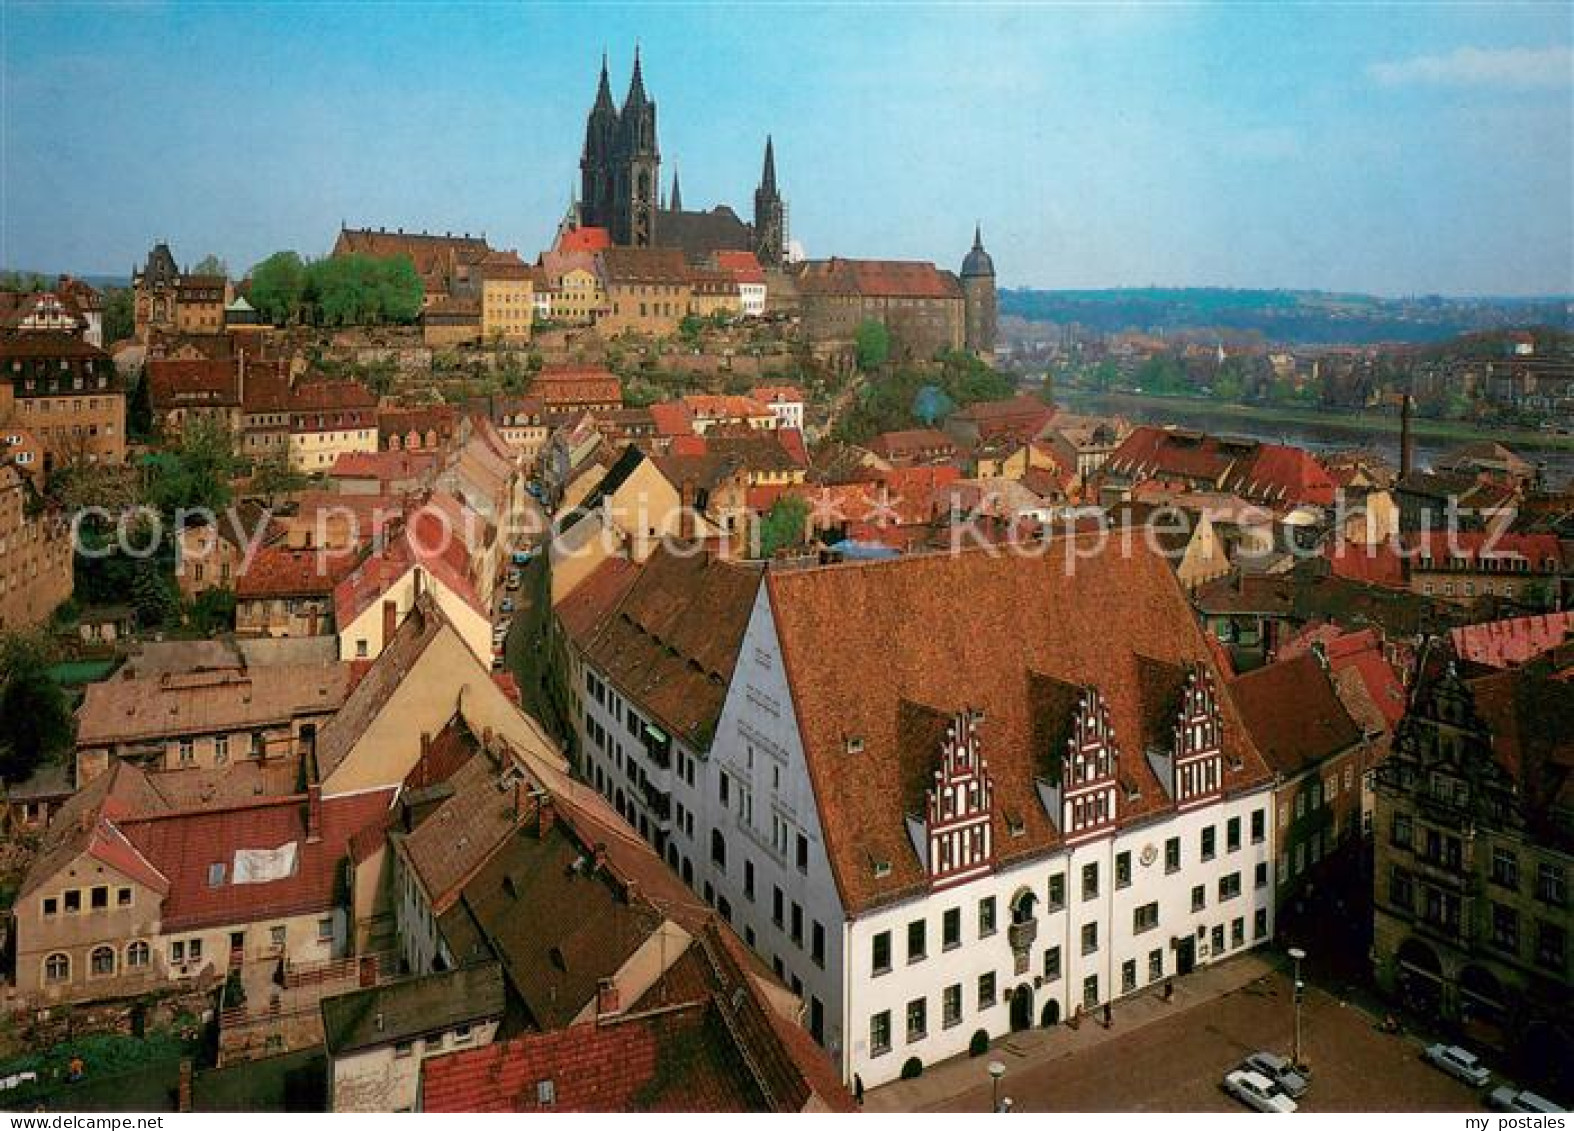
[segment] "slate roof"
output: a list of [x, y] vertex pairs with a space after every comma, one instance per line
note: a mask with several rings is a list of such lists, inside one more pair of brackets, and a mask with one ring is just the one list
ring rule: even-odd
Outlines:
[[[800, 570], [772, 570], [765, 577], [827, 846], [844, 906], [855, 912], [926, 891], [929, 883], [905, 829], [908, 804], [901, 787], [916, 765], [931, 769], [938, 750], [904, 741], [903, 721], [913, 710], [946, 713], [982, 709], [981, 742], [995, 783], [994, 840], [999, 865], [1053, 851], [1061, 840], [1034, 787], [1051, 745], [1038, 739], [1068, 722], [1047, 687], [1098, 687], [1119, 737], [1120, 821], [1143, 819], [1170, 806], [1143, 753], [1150, 744], [1166, 749], [1186, 665], [1195, 665], [1212, 676], [1222, 709], [1225, 791], [1247, 790], [1268, 780], [1266, 769], [1225, 689], [1211, 648], [1163, 558], [1137, 545], [1129, 555], [1111, 550], [1068, 571], [1060, 548], [1032, 558], [978, 550]], [[862, 753], [847, 753], [848, 738], [861, 739]]]
[[330, 1057], [340, 1057], [363, 1049], [413, 1040], [427, 1034], [436, 1034], [466, 1023], [474, 1024], [502, 1016], [505, 1004], [505, 986], [501, 968], [495, 961], [419, 976], [323, 999], [321, 1003], [325, 1046]]
[[665, 209], [657, 213], [655, 227], [655, 242], [658, 247], [679, 249], [690, 262], [704, 261], [720, 251], [751, 249], [753, 243], [751, 230], [728, 205], [718, 205], [707, 211], [684, 211]]

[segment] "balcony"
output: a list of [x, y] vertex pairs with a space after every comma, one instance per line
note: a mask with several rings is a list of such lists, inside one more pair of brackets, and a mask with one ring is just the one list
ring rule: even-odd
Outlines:
[[671, 765], [671, 739], [665, 732], [650, 724], [646, 724], [642, 729], [642, 737], [645, 750], [652, 764], [661, 769], [668, 769]]

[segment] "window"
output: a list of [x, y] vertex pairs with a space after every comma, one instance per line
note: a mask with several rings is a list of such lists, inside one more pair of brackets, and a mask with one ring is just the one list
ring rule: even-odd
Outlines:
[[1221, 877], [1218, 882], [1219, 900], [1223, 902], [1238, 897], [1241, 892], [1241, 877], [1239, 872], [1234, 872]]
[[1203, 861], [1211, 860], [1216, 855], [1216, 831], [1214, 826], [1210, 825], [1201, 829], [1200, 842], [1200, 856]]
[[744, 865], [744, 893], [746, 898], [752, 902], [755, 895], [755, 884], [754, 867], [752, 861], [746, 859]]
[[1259, 862], [1255, 865], [1254, 872], [1254, 886], [1258, 888], [1266, 887], [1268, 884], [1268, 866], [1266, 862]]
[[979, 976], [977, 986], [978, 1009], [983, 1010], [991, 1008], [995, 1005], [997, 1000], [996, 977], [992, 971]]
[[214, 760], [216, 765], [223, 765], [228, 762], [229, 754], [229, 740], [228, 735], [219, 735], [214, 738]]
[[1131, 855], [1129, 851], [1123, 851], [1116, 855], [1115, 864], [1115, 883], [1117, 888], [1125, 888], [1131, 884]]
[[226, 873], [226, 865], [223, 861], [209, 864], [207, 876], [207, 886], [212, 889], [223, 886]]
[[992, 896], [980, 900], [978, 906], [978, 933], [980, 938], [987, 937], [993, 935], [996, 929], [996, 898]]
[[1519, 923], [1518, 914], [1513, 908], [1497, 902], [1492, 902], [1492, 942], [1495, 947], [1511, 954], [1517, 954], [1519, 949]]
[[1396, 867], [1391, 870], [1389, 885], [1389, 902], [1398, 908], [1408, 911], [1412, 909], [1414, 902], [1414, 894], [1413, 885], [1409, 875], [1402, 869]]
[[1217, 955], [1223, 952], [1224, 948], [1225, 930], [1223, 924], [1217, 924], [1212, 927], [1211, 934], [1211, 945], [1213, 954]]
[[179, 765], [188, 766], [194, 763], [194, 747], [192, 738], [186, 737], [180, 739], [178, 743], [178, 753]]
[[953, 949], [961, 945], [961, 913], [960, 908], [952, 908], [945, 911], [942, 918], [942, 941], [943, 949], [948, 950]]
[[824, 926], [818, 921], [813, 921], [811, 925], [811, 958], [815, 965], [823, 969], [825, 965], [825, 948], [826, 936]]
[[1084, 955], [1096, 952], [1098, 948], [1098, 925], [1095, 921], [1083, 925], [1081, 929], [1081, 950]]
[[273, 949], [281, 949], [285, 946], [287, 938], [287, 928], [283, 925], [274, 925], [269, 929], [270, 945]]
[[133, 890], [129, 887], [121, 887], [117, 889], [117, 897], [116, 901], [118, 907], [130, 907], [133, 903]]
[[[773, 886], [773, 924], [779, 928], [784, 925], [785, 905], [785, 900], [782, 890], [778, 887]], [[878, 946], [879, 936], [875, 938]], [[890, 942], [887, 933], [887, 944]]]
[[1491, 870], [1491, 879], [1493, 883], [1511, 890], [1517, 890], [1519, 885], [1518, 857], [1513, 850], [1505, 847], [1494, 847], [1492, 851]]
[[1081, 897], [1085, 901], [1097, 898], [1099, 891], [1099, 865], [1095, 862], [1083, 866], [1081, 876]]
[[1251, 815], [1251, 840], [1253, 844], [1260, 843], [1265, 839], [1266, 811], [1260, 808], [1253, 811]]
[[1154, 949], [1149, 952], [1148, 959], [1148, 979], [1150, 983], [1155, 982], [1163, 977], [1163, 949]]
[[201, 959], [202, 953], [202, 941], [199, 937], [188, 940], [187, 951], [188, 958], [192, 961], [197, 961]]
[[1541, 862], [1538, 867], [1537, 884], [1537, 898], [1543, 902], [1556, 906], [1563, 906], [1566, 900], [1566, 873], [1563, 865], [1550, 862]]
[[942, 1024], [944, 1028], [951, 1028], [961, 1023], [962, 1017], [962, 987], [960, 983], [946, 987], [942, 992]]
[[916, 920], [909, 923], [907, 929], [907, 960], [909, 964], [920, 961], [926, 957], [926, 920]]
[[808, 869], [809, 857], [809, 842], [805, 833], [799, 832], [796, 839], [796, 864], [799, 871], [806, 874]]
[[1166, 874], [1173, 874], [1181, 869], [1181, 842], [1179, 837], [1171, 837], [1166, 840], [1165, 851], [1165, 866]]
[[456, 1026], [453, 1035], [455, 1044], [460, 1044], [467, 1043], [471, 1040], [472, 1034], [472, 1027], [467, 1024]]
[[1306, 794], [1303, 792], [1298, 792], [1295, 801], [1295, 817], [1298, 819], [1304, 817], [1306, 810]]
[[81, 911], [81, 890], [74, 889], [63, 892], [64, 908], [67, 913], [77, 913]]
[[802, 906], [797, 901], [793, 901], [791, 905], [791, 929], [790, 933], [793, 943], [801, 947], [803, 936], [803, 927], [804, 919]]
[[1203, 910], [1206, 905], [1205, 889], [1203, 885], [1197, 885], [1192, 888], [1191, 899], [1191, 905], [1194, 912]]
[[537, 1097], [539, 1106], [553, 1106], [555, 1102], [555, 1082], [549, 1078], [537, 1082]]
[[63, 953], [55, 953], [48, 956], [45, 962], [45, 981], [52, 983], [62, 983], [68, 981], [70, 977], [70, 957]]
[[1083, 988], [1083, 1003], [1085, 1008], [1092, 1009], [1098, 1005], [1099, 999], [1098, 979], [1097, 975], [1089, 975], [1084, 979]]
[[1561, 926], [1545, 921], [1538, 921], [1537, 959], [1540, 964], [1552, 970], [1562, 971], [1565, 963], [1566, 939], [1566, 931]]
[[95, 886], [90, 891], [90, 905], [93, 910], [107, 909], [109, 902], [109, 894], [107, 886]]
[[1232, 948], [1237, 948], [1243, 945], [1245, 940], [1244, 917], [1237, 917], [1232, 920], [1231, 929], [1231, 944]]
[[922, 1039], [927, 1035], [927, 998], [919, 998], [909, 1002], [906, 1008], [906, 1038], [908, 1043], [912, 1043]]
[[1268, 912], [1266, 908], [1257, 908], [1254, 913], [1254, 940], [1261, 940], [1267, 937], [1268, 931]]
[[403, 1041], [395, 1043], [394, 1053], [395, 1059], [403, 1059], [411, 1057], [413, 1052], [413, 1043], [409, 1041]]
[[91, 972], [94, 977], [112, 976], [115, 972], [115, 952], [110, 946], [100, 946], [93, 949], [90, 956]]
[[891, 936], [889, 931], [883, 931], [873, 936], [871, 968], [873, 974], [877, 975], [889, 972], [891, 968], [892, 960]]
[[1065, 877], [1062, 872], [1049, 876], [1047, 905], [1049, 911], [1055, 911], [1065, 908]]
[[1121, 982], [1123, 993], [1129, 993], [1135, 990], [1137, 986], [1137, 968], [1135, 960], [1127, 959], [1122, 966]]
[[126, 949], [125, 964], [128, 969], [138, 969], [147, 967], [150, 963], [150, 948], [148, 943], [140, 939], [129, 944]]
[[726, 867], [726, 847], [724, 835], [719, 829], [713, 829], [711, 835], [711, 849], [710, 854], [712, 863], [724, 871]]
[[1232, 852], [1238, 850], [1241, 846], [1241, 822], [1239, 817], [1232, 817], [1227, 821], [1226, 832], [1226, 850]]
[[1043, 956], [1043, 974], [1045, 982], [1055, 982], [1061, 977], [1061, 950], [1058, 945], [1045, 950]]
[[58, 901], [57, 897], [45, 897], [42, 902], [42, 912], [45, 917], [51, 917], [57, 915], [58, 911]]
[[870, 1054], [876, 1056], [889, 1052], [891, 1047], [891, 1016], [889, 1011], [883, 1011], [872, 1016], [870, 1022]]
[[1133, 933], [1141, 933], [1156, 928], [1159, 921], [1158, 903], [1154, 901], [1135, 908], [1133, 914]]
[[718, 783], [719, 799], [724, 808], [730, 804], [730, 776], [723, 770], [718, 777]]

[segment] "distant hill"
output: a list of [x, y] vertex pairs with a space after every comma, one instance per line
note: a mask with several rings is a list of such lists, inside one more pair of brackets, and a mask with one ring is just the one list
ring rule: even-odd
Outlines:
[[1136, 288], [1128, 289], [1065, 291], [1003, 289], [1000, 300], [1001, 313], [1039, 322], [1073, 323], [1104, 332], [1169, 333], [1212, 329], [1261, 335], [1264, 339], [1291, 344], [1364, 344], [1382, 342], [1428, 343], [1467, 333], [1530, 325], [1574, 331], [1574, 299], [1567, 297], [1523, 298], [1448, 298], [1433, 296], [1399, 299], [1315, 291], [1243, 290], [1216, 288]]

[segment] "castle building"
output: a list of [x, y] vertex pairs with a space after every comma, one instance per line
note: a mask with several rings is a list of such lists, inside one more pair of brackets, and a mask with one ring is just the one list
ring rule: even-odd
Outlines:
[[614, 245], [625, 247], [650, 247], [680, 250], [689, 262], [700, 263], [723, 251], [753, 251], [765, 267], [783, 264], [787, 246], [787, 208], [777, 186], [773, 142], [768, 137], [760, 184], [755, 192], [753, 223], [745, 223], [731, 207], [721, 203], [708, 210], [685, 210], [676, 174], [668, 201], [659, 200], [660, 166], [656, 103], [646, 93], [637, 48], [629, 89], [621, 107], [613, 102], [605, 57], [594, 103], [588, 116], [581, 164], [581, 198], [572, 216], [573, 228], [605, 230]]
[[222, 275], [199, 275], [179, 271], [168, 244], [160, 242], [151, 250], [144, 266], [132, 274], [135, 335], [138, 341], [146, 343], [150, 332], [189, 334], [221, 334], [225, 324], [225, 306], [232, 296], [228, 282]]

